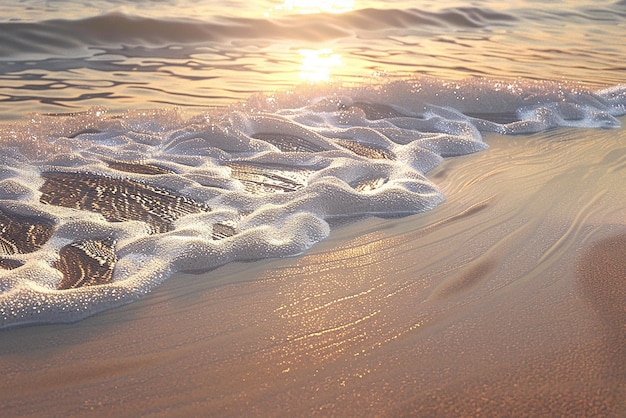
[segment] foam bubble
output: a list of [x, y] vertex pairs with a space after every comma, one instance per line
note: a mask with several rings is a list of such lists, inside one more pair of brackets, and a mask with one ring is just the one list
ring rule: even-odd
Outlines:
[[[75, 321], [99, 311], [133, 301], [155, 287], [176, 271], [207, 271], [232, 261], [296, 255], [328, 236], [330, 219], [371, 215], [395, 216], [430, 210], [445, 200], [440, 190], [425, 176], [445, 158], [485, 150], [482, 132], [521, 134], [559, 127], [611, 128], [620, 125], [616, 117], [626, 113], [626, 86], [617, 86], [596, 92], [582, 91], [579, 86], [545, 82], [474, 80], [460, 83], [423, 79], [362, 88], [332, 87], [325, 91], [297, 91], [271, 97], [257, 96], [235, 110], [209, 112], [186, 120], [174, 110], [133, 111], [111, 117], [104, 108], [95, 108], [81, 114], [49, 116], [37, 115], [27, 122], [0, 127], [0, 209], [13, 228], [3, 228], [0, 262], [0, 328], [25, 323]], [[100, 261], [108, 283], [60, 290], [59, 283], [75, 283], [70, 275], [83, 271], [70, 263], [97, 268]], [[15, 240], [26, 236], [27, 244], [15, 245]], [[112, 250], [116, 257], [100, 258]]]

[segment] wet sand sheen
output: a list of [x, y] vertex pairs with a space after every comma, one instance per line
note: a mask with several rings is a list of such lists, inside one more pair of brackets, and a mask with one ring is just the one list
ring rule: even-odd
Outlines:
[[204, 275], [177, 275], [142, 301], [72, 324], [2, 330], [0, 344], [0, 404], [8, 415], [72, 414], [165, 416], [178, 415], [339, 415], [436, 416], [457, 415], [537, 415], [618, 416], [623, 412], [626, 368], [622, 306], [626, 289], [623, 279], [626, 226], [623, 178], [626, 149], [626, 131], [560, 130], [526, 137], [489, 137], [490, 150], [445, 162], [432, 176], [443, 189], [448, 201], [431, 212], [394, 220], [370, 219], [337, 229], [330, 237], [299, 258], [231, 264]]

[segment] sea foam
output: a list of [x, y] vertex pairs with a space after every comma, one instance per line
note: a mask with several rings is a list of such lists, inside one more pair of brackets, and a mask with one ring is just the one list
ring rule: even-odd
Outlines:
[[[331, 219], [370, 216], [398, 216], [431, 210], [445, 200], [441, 192], [425, 175], [445, 159], [486, 149], [482, 133], [523, 134], [561, 127], [612, 128], [620, 125], [616, 117], [626, 113], [626, 85], [590, 92], [577, 86], [550, 82], [497, 81], [480, 79], [456, 82], [422, 79], [367, 87], [304, 89], [278, 95], [259, 95], [227, 110], [209, 111], [186, 119], [178, 110], [146, 110], [114, 115], [99, 107], [82, 113], [59, 115], [34, 115], [23, 123], [0, 126], [0, 210], [4, 219], [0, 239], [0, 327], [31, 323], [76, 321], [97, 312], [136, 300], [178, 271], [208, 271], [228, 262], [297, 255], [329, 235]], [[57, 267], [73, 265], [59, 254], [78, 254], [90, 269], [112, 269], [111, 279], [100, 284], [59, 289], [64, 273]], [[33, 245], [16, 245], [16, 236], [27, 239]], [[100, 256], [113, 250], [115, 257]], [[85, 263], [75, 269], [85, 271]]]

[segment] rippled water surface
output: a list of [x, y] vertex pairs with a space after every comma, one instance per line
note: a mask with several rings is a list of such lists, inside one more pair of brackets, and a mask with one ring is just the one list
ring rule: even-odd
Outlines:
[[14, 120], [29, 112], [67, 112], [100, 104], [117, 111], [133, 108], [179, 106], [195, 112], [208, 107], [220, 107], [249, 98], [255, 92], [285, 91], [299, 84], [324, 81], [343, 83], [377, 83], [419, 75], [451, 79], [481, 76], [579, 81], [599, 87], [624, 81], [623, 37], [626, 32], [624, 3], [612, 1], [510, 2], [486, 1], [462, 2], [387, 2], [383, 1], [263, 2], [150, 1], [127, 2], [97, 1], [86, 5], [72, 1], [30, 1], [0, 5], [0, 119]]

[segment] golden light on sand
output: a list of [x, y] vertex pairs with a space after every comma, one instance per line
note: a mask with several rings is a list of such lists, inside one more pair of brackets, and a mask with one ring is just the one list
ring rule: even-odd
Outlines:
[[342, 65], [342, 58], [340, 54], [334, 53], [332, 49], [326, 48], [313, 50], [311, 49], [301, 49], [298, 51], [301, 56], [301, 63], [299, 77], [304, 80], [313, 83], [328, 81], [329, 80], [334, 69]]

